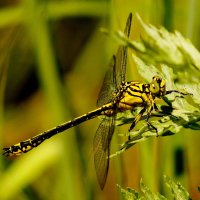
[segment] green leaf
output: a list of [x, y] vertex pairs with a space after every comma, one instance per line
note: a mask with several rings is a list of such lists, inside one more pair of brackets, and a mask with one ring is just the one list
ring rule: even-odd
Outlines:
[[143, 193], [140, 193], [136, 191], [135, 190], [130, 188], [124, 189], [120, 186], [118, 185], [119, 188], [121, 193], [122, 197], [123, 200], [153, 200], [151, 199], [156, 200], [166, 200], [166, 198], [160, 194], [158, 193], [156, 194], [151, 191], [143, 182], [142, 179], [140, 183], [141, 191]]
[[[155, 193], [150, 190], [150, 188], [145, 185], [141, 179], [140, 183], [141, 193], [138, 192], [133, 189], [129, 188], [125, 189], [118, 185], [119, 188], [121, 193], [122, 197], [123, 200], [145, 200], [166, 200], [168, 199], [159, 193]], [[164, 180], [165, 184], [169, 187], [171, 191], [172, 199], [177, 200], [191, 200], [189, 193], [188, 193], [180, 183], [174, 181], [170, 178], [168, 176], [164, 176]]]
[[164, 180], [167, 186], [171, 189], [171, 194], [172, 192], [173, 199], [178, 200], [187, 200], [191, 199], [188, 192], [185, 189], [182, 185], [178, 182], [173, 181], [170, 177], [166, 176], [164, 176]]
[[122, 199], [127, 200], [136, 200], [140, 199], [141, 200], [143, 199], [141, 194], [138, 192], [130, 188], [124, 189], [119, 185], [117, 185], [120, 190], [122, 197]]

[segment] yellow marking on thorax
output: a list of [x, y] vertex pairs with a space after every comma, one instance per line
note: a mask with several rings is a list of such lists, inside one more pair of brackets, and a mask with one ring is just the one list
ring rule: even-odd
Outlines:
[[[138, 90], [136, 91], [140, 90], [140, 86], [139, 88], [138, 85], [133, 85], [129, 86], [134, 90]], [[129, 88], [128, 87], [128, 89], [129, 89]]]
[[140, 89], [140, 91], [146, 92], [144, 91], [143, 90], [143, 84], [138, 84], [138, 85]]
[[133, 96], [129, 94], [126, 92], [123, 97], [118, 104], [118, 108], [122, 111], [126, 110], [130, 110], [134, 108], [133, 107], [141, 106], [143, 103], [143, 101], [141, 97], [141, 93], [137, 92], [134, 92], [134, 95], [136, 96]]

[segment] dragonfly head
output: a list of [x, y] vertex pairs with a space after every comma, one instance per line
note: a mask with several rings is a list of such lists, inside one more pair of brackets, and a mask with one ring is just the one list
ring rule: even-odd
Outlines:
[[166, 84], [165, 80], [164, 80], [158, 76], [154, 76], [152, 79], [152, 82], [150, 84], [150, 89], [151, 93], [155, 95], [156, 97], [160, 97], [165, 95], [166, 93]]

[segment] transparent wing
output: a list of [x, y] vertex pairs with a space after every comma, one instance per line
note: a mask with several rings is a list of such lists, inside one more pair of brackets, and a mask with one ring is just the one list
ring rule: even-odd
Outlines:
[[[124, 83], [125, 81], [126, 68], [127, 58], [127, 47], [123, 46], [119, 46], [116, 56], [116, 87], [119, 88], [119, 87], [123, 81]], [[132, 18], [132, 13], [130, 13], [128, 18], [126, 24], [125, 28], [124, 33], [127, 37], [129, 37], [131, 28]]]
[[115, 83], [115, 77], [116, 71], [115, 73], [116, 65], [116, 60], [115, 56], [113, 56], [110, 62], [109, 67], [104, 78], [104, 79], [99, 95], [97, 102], [97, 106], [100, 107], [105, 104], [111, 102], [113, 98], [113, 94], [115, 91], [116, 86]]
[[[94, 150], [94, 162], [97, 176], [100, 187], [103, 189], [106, 181], [109, 167], [110, 145], [113, 133], [114, 133], [114, 124], [115, 116], [103, 119], [101, 123], [98, 128], [94, 138], [93, 146]], [[101, 106], [113, 100], [113, 92], [116, 92], [119, 88], [121, 84], [121, 83], [125, 81], [126, 66], [127, 56], [127, 48], [122, 46], [121, 45], [118, 49], [116, 56], [114, 55], [112, 59], [108, 70], [105, 76], [103, 84], [97, 101], [97, 106]], [[124, 31], [125, 35], [127, 35], [129, 38], [132, 19], [132, 14], [130, 14], [127, 20], [126, 26]]]
[[[110, 63], [109, 68], [105, 76], [102, 87], [100, 91], [99, 96], [97, 102], [97, 106], [101, 106], [112, 101], [113, 97], [113, 93], [116, 92], [119, 87], [120, 87], [121, 83], [125, 81], [126, 66], [127, 58], [127, 47], [121, 46], [118, 49], [117, 54], [113, 56]], [[129, 38], [132, 20], [132, 14], [131, 12], [127, 20], [125, 30], [124, 29], [125, 36], [126, 34]]]
[[108, 118], [107, 120], [107, 118], [103, 119], [99, 126], [95, 135], [93, 143], [94, 155], [94, 163], [98, 181], [101, 188], [102, 189], [104, 188], [107, 177], [109, 166], [110, 147], [111, 141], [114, 131], [114, 118], [112, 117]]

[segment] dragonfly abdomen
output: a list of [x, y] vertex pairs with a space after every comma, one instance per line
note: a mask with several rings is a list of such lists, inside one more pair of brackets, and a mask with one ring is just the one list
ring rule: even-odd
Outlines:
[[103, 115], [106, 111], [107, 110], [112, 109], [112, 104], [110, 103], [111, 104], [107, 104], [97, 109], [87, 113], [67, 122], [57, 126], [52, 129], [48, 130], [29, 139], [9, 147], [10, 148], [3, 148], [4, 152], [3, 154], [7, 156], [18, 155], [25, 153], [31, 150], [36, 147], [44, 141], [50, 138], [58, 133], [62, 132], [70, 128], [80, 124], [86, 121], [96, 117], [100, 115]]

